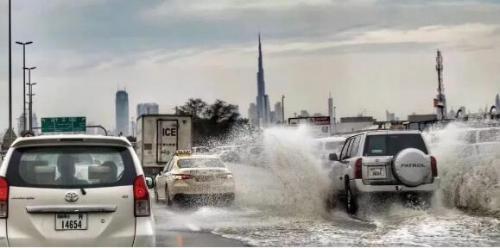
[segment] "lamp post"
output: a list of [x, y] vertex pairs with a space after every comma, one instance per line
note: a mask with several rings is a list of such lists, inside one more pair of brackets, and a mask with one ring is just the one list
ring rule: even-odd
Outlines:
[[[12, 34], [11, 29], [11, 0], [9, 0], [8, 3], [8, 37], [9, 49], [8, 53], [9, 65], [9, 75], [8, 79], [9, 85], [9, 132], [12, 131], [12, 48], [11, 39], [12, 41], [11, 34]], [[12, 138], [14, 137], [9, 137]]]
[[28, 83], [29, 97], [29, 130], [31, 133], [33, 128], [32, 123], [32, 116], [33, 116], [32, 112], [32, 108], [33, 102], [32, 97], [34, 96], [33, 91], [33, 86], [37, 84], [36, 82], [30, 83], [32, 82]]
[[32, 41], [24, 42], [16, 41], [16, 44], [22, 45], [23, 47], [23, 118], [22, 116], [23, 124], [23, 129], [25, 132], [27, 128], [26, 113], [26, 85], [25, 74], [26, 69], [25, 62], [26, 58], [25, 53], [25, 46], [33, 43]]

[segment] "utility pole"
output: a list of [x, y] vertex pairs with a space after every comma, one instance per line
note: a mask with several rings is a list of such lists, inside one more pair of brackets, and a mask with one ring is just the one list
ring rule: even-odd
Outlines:
[[28, 83], [25, 85], [28, 85], [28, 94], [29, 98], [28, 102], [29, 110], [28, 112], [29, 116], [28, 115], [29, 123], [28, 129], [31, 133], [32, 131], [32, 95], [33, 97], [32, 86], [37, 84], [35, 83], [31, 83], [31, 71], [37, 68], [38, 67], [28, 67], [30, 68], [25, 67], [25, 71], [26, 69], [28, 72]]
[[282, 120], [282, 124], [285, 125], [285, 114], [284, 110], [285, 112], [284, 103], [285, 95], [282, 95], [281, 99], [282, 113], [282, 117], [281, 115]]
[[25, 75], [26, 67], [25, 62], [26, 58], [25, 53], [25, 46], [33, 43], [32, 41], [24, 42], [16, 41], [16, 44], [22, 45], [23, 49], [23, 115], [22, 119], [23, 123], [23, 131], [26, 131], [27, 127], [26, 114], [26, 84]]
[[34, 96], [33, 92], [33, 88], [32, 87], [38, 83], [35, 82], [27, 84], [29, 85], [29, 130], [31, 133], [33, 129], [32, 122], [32, 116], [33, 118], [32, 108], [33, 102], [32, 97]]
[[438, 49], [436, 59], [436, 69], [438, 76], [438, 83], [437, 96], [434, 100], [434, 107], [436, 108], [436, 112], [438, 119], [442, 120], [446, 119], [447, 110], [446, 105], [446, 98], [444, 93], [443, 80], [442, 74], [443, 70], [443, 59], [440, 51]]

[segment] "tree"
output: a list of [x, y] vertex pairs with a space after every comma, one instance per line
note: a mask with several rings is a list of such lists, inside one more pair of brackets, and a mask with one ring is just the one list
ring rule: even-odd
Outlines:
[[208, 104], [201, 99], [199, 98], [191, 98], [182, 106], [180, 106], [178, 110], [180, 114], [184, 114], [191, 115], [195, 119], [199, 119], [203, 116], [200, 116], [205, 112]]
[[236, 121], [240, 116], [238, 109], [238, 106], [226, 103], [226, 102], [217, 99], [214, 104], [211, 105], [207, 107], [206, 111], [204, 112], [204, 116], [210, 120], [215, 123], [223, 123], [230, 124], [236, 122]]
[[230, 104], [218, 99], [212, 104], [208, 104], [199, 98], [190, 98], [186, 103], [178, 108], [178, 113], [192, 115], [193, 117], [193, 142], [195, 146], [202, 145], [207, 145], [214, 141], [223, 141], [227, 139], [231, 136], [231, 132], [236, 129], [237, 126], [245, 125], [246, 121], [240, 118], [240, 116], [237, 105]]

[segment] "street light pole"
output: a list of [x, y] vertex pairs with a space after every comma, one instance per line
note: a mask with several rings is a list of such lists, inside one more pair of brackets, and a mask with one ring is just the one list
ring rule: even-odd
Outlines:
[[16, 44], [22, 45], [23, 47], [23, 118], [22, 116], [23, 124], [23, 129], [25, 132], [27, 128], [26, 113], [26, 84], [25, 75], [26, 67], [25, 62], [26, 58], [25, 53], [25, 46], [33, 43], [32, 41], [24, 42], [16, 41]]
[[9, 61], [9, 111], [9, 130], [8, 132], [10, 133], [12, 129], [12, 53], [11, 34], [12, 34], [11, 29], [11, 0], [9, 0], [8, 3], [8, 20], [9, 24], [8, 31], [9, 53], [8, 51]]
[[32, 129], [32, 94], [33, 96], [32, 89], [32, 85], [36, 84], [37, 83], [32, 84], [31, 81], [31, 71], [37, 68], [35, 67], [28, 67], [30, 68], [25, 67], [25, 71], [26, 69], [28, 72], [28, 83], [25, 85], [28, 85], [28, 94], [29, 98], [28, 103], [29, 109], [28, 114], [29, 124], [28, 129], [31, 133]]

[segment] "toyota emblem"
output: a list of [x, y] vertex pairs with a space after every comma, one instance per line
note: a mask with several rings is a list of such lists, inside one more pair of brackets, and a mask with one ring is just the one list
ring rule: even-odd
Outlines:
[[68, 202], [75, 202], [79, 199], [79, 195], [77, 193], [73, 192], [67, 192], [65, 196], [65, 200]]

